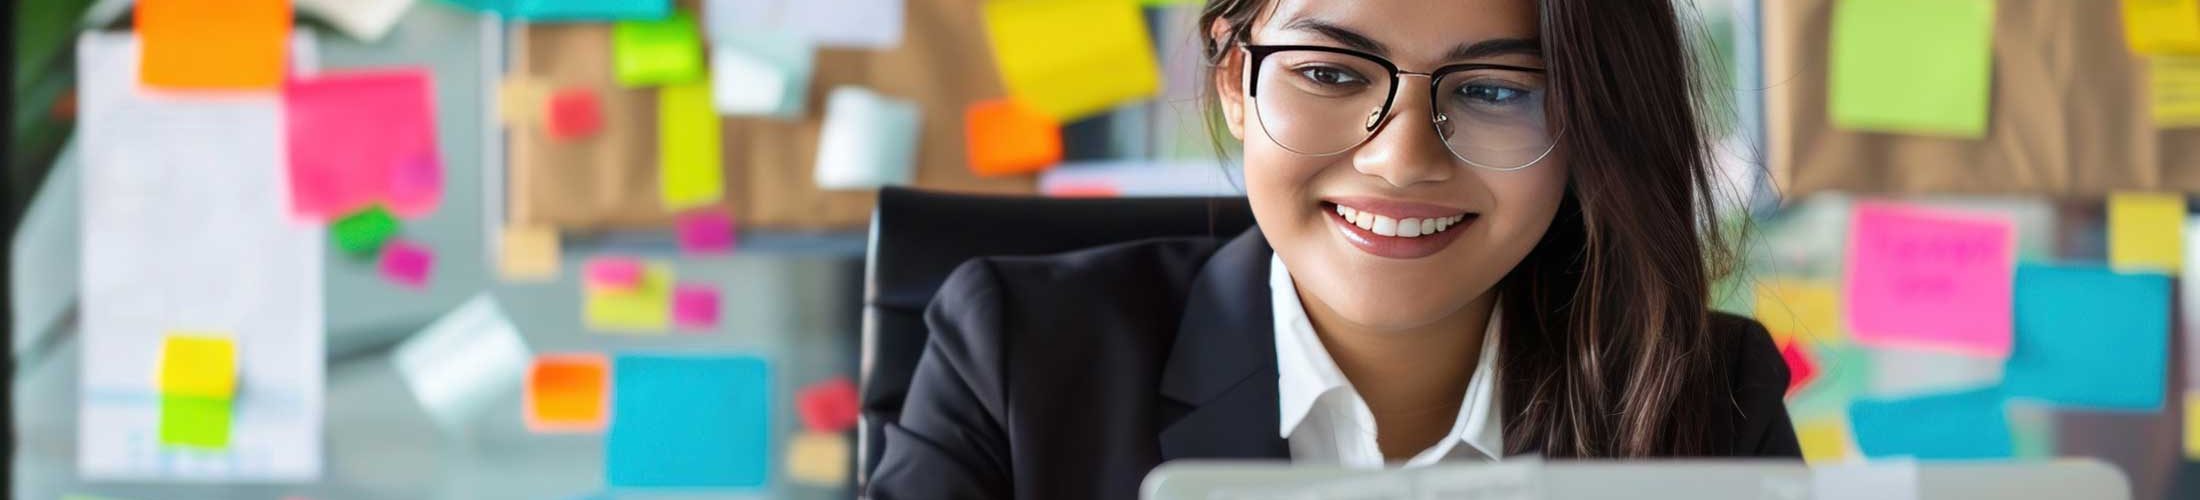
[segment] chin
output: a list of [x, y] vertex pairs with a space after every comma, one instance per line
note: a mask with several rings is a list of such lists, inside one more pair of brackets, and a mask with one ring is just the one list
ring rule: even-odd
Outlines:
[[1402, 331], [1415, 329], [1436, 323], [1456, 313], [1471, 301], [1461, 300], [1443, 300], [1439, 293], [1431, 292], [1414, 294], [1404, 293], [1352, 294], [1356, 297], [1335, 301], [1325, 300], [1325, 304], [1340, 318], [1364, 329], [1376, 331]]

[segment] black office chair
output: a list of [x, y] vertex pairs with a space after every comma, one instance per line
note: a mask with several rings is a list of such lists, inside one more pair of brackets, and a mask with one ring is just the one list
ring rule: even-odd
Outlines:
[[1073, 199], [961, 195], [889, 188], [880, 193], [873, 217], [867, 255], [860, 369], [861, 414], [857, 450], [860, 466], [856, 478], [859, 493], [877, 464], [883, 449], [879, 440], [883, 424], [898, 418], [911, 377], [929, 336], [921, 314], [940, 286], [955, 268], [974, 256], [1047, 254], [1140, 239], [1177, 236], [1234, 237], [1254, 224], [1250, 209], [1244, 198], [1147, 198]]

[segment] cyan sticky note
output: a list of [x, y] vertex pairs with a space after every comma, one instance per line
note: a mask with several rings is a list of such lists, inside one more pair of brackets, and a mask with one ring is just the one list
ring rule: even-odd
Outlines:
[[752, 356], [621, 354], [613, 358], [613, 418], [605, 444], [606, 483], [612, 487], [669, 488], [755, 488], [764, 486], [770, 477], [771, 385], [770, 367], [764, 359]]
[[1854, 436], [1861, 451], [1869, 458], [1908, 457], [1925, 460], [2006, 458], [2012, 455], [2013, 446], [2001, 390], [1989, 388], [1896, 399], [1864, 399], [1853, 402], [1848, 409]]
[[[673, 0], [496, 0], [493, 3], [502, 3], [501, 11], [512, 17], [533, 21], [588, 21], [622, 19], [660, 19], [672, 14]], [[491, 3], [480, 0], [463, 0], [471, 2]]]
[[2121, 274], [2102, 267], [2027, 264], [2019, 267], [2015, 292], [2017, 344], [2005, 366], [2003, 386], [2011, 397], [2039, 399], [2055, 405], [2098, 409], [2157, 410], [2163, 404], [2167, 374], [2170, 312], [2170, 278], [2155, 274]]
[[884, 96], [860, 87], [842, 86], [834, 89], [828, 98], [826, 114], [820, 133], [814, 173], [817, 187], [827, 190], [863, 190], [910, 183], [912, 179], [921, 123], [918, 106], [912, 102]]
[[795, 118], [801, 116], [814, 69], [815, 45], [808, 40], [784, 32], [746, 31], [748, 32], [712, 34], [711, 63], [714, 106], [720, 114], [769, 116], [780, 118]]

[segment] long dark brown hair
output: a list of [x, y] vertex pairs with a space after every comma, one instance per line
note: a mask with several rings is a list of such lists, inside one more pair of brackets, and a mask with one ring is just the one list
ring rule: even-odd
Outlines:
[[[1499, 283], [1507, 329], [1502, 347], [1506, 453], [1537, 452], [1548, 457], [1708, 456], [1731, 453], [1735, 410], [1726, 362], [1732, 340], [1715, 338], [1708, 307], [1712, 281], [1730, 271], [1733, 254], [1713, 216], [1712, 154], [1703, 117], [1720, 108], [1711, 98], [1684, 20], [1673, 1], [1540, 0], [1540, 42], [1549, 80], [1549, 115], [1571, 172], [1564, 199], [1542, 241]], [[1198, 24], [1210, 72], [1223, 68], [1235, 40], [1242, 40], [1268, 0], [1209, 0]], [[1220, 21], [1228, 30], [1216, 37], [1208, 30]]]

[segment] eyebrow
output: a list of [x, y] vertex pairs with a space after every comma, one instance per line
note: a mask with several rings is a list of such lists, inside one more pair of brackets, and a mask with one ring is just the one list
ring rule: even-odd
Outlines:
[[[1540, 40], [1532, 38], [1493, 38], [1470, 43], [1463, 43], [1456, 46], [1447, 54], [1445, 61], [1472, 60], [1507, 55], [1525, 55], [1541, 58]], [[1284, 30], [1310, 31], [1333, 40], [1353, 49], [1388, 56], [1389, 52], [1382, 43], [1348, 28], [1322, 20], [1307, 18], [1298, 18], [1285, 25]]]

